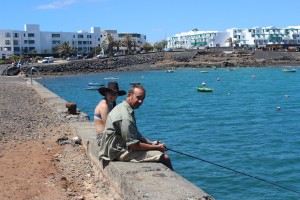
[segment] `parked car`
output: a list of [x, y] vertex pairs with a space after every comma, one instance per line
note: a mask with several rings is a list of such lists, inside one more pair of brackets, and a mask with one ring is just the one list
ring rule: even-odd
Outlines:
[[97, 58], [101, 59], [108, 58], [110, 56], [105, 54], [104, 54], [100, 54], [96, 56]]
[[42, 63], [49, 63], [54, 61], [54, 57], [50, 56], [51, 57], [44, 57], [42, 61]]
[[86, 54], [88, 55], [84, 56], [84, 60], [85, 59], [93, 58], [93, 54]]
[[117, 57], [118, 56], [122, 56], [123, 54], [121, 52], [117, 52], [113, 55]]
[[67, 59], [65, 60], [71, 61], [72, 60], [76, 60], [78, 58], [74, 56], [70, 56], [72, 57], [67, 57]]

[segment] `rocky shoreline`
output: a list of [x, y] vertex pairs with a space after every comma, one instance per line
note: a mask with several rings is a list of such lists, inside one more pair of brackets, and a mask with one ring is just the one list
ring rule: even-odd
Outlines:
[[92, 73], [102, 73], [115, 71], [116, 72], [138, 71], [151, 70], [163, 70], [172, 68], [176, 69], [181, 68], [210, 68], [233, 67], [255, 67], [278, 66], [300, 66], [300, 52], [289, 52], [267, 51], [258, 51], [254, 52], [242, 50], [236, 51], [210, 50], [212, 51], [200, 51], [178, 52], [165, 52], [144, 54], [115, 57], [104, 59], [99, 59], [95, 58], [86, 60], [81, 60], [58, 62], [48, 64], [34, 63], [23, 67], [24, 73], [28, 75], [31, 68], [33, 67], [39, 71], [42, 74], [46, 76], [55, 76], [68, 75]]

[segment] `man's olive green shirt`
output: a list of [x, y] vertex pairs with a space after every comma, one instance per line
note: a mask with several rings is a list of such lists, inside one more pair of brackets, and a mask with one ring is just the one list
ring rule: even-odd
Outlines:
[[116, 106], [108, 115], [100, 147], [99, 155], [99, 159], [113, 160], [128, 149], [128, 146], [138, 143], [142, 137], [142, 136], [138, 130], [136, 125], [136, 121], [134, 115], [134, 111], [126, 101], [123, 102]]

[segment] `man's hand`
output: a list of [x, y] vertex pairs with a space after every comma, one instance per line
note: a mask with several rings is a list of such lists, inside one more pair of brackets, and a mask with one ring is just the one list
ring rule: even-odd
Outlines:
[[162, 152], [168, 151], [167, 150], [165, 146], [165, 144], [161, 143], [162, 144], [158, 144], [156, 145], [158, 149], [156, 149]]
[[157, 141], [153, 141], [152, 144], [153, 145], [158, 145], [160, 143], [158, 139]]

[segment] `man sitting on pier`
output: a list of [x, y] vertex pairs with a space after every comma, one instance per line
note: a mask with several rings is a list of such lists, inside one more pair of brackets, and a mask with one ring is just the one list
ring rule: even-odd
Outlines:
[[146, 96], [146, 92], [144, 88], [140, 85], [135, 84], [131, 86], [130, 90], [128, 92], [126, 100], [121, 103], [114, 108], [108, 115], [104, 131], [102, 140], [100, 146], [99, 159], [102, 159], [110, 161], [117, 160], [115, 161], [134, 162], [158, 162], [163, 164], [172, 170], [173, 168], [169, 156], [163, 153], [167, 150], [164, 144], [159, 144], [159, 141], [152, 142], [147, 139], [141, 135], [137, 128], [134, 113], [134, 109], [138, 109], [142, 104]]

